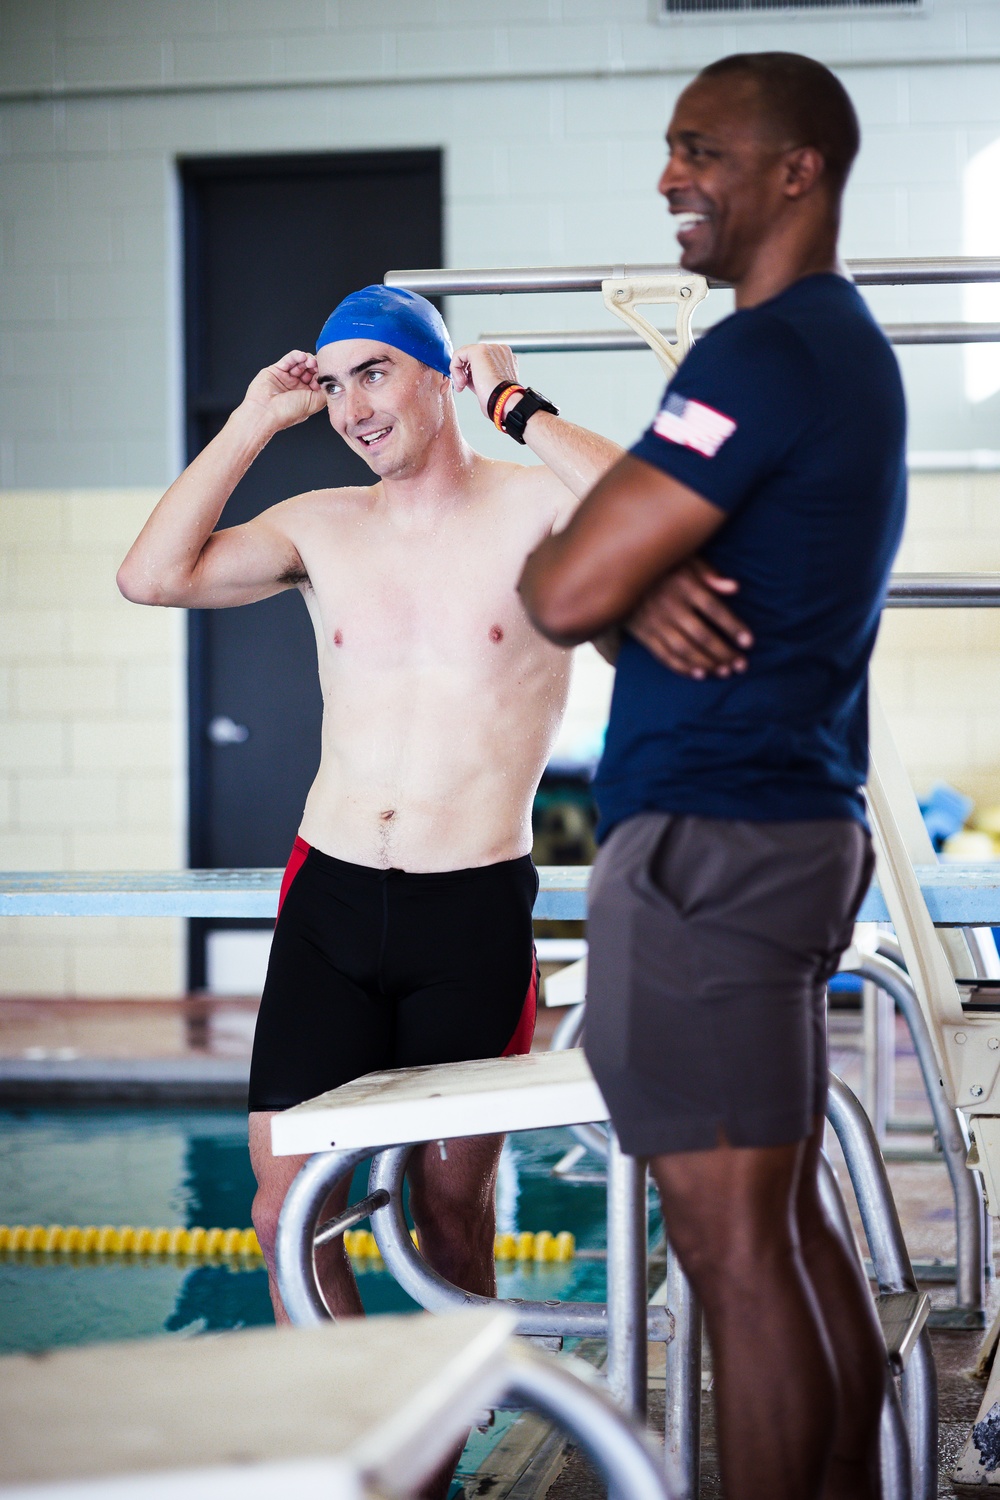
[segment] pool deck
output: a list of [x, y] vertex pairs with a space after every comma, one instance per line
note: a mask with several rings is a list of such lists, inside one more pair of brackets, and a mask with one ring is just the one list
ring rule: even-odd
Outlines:
[[[257, 998], [194, 996], [179, 1000], [85, 1000], [0, 998], [0, 1105], [51, 1103], [92, 1103], [201, 1104], [245, 1108]], [[546, 1050], [562, 1012], [539, 1006], [534, 1049]]]
[[[134, 1102], [243, 1104], [257, 1002], [253, 999], [193, 997], [181, 1001], [0, 999], [0, 1107], [40, 1103], [99, 1101], [131, 1095]], [[929, 1133], [891, 1134], [888, 1169], [912, 1260], [952, 1262], [955, 1250], [952, 1200], [944, 1167], [929, 1149]], [[542, 1500], [596, 1500], [600, 1492], [578, 1456], [548, 1442], [538, 1419], [525, 1417], [504, 1439], [487, 1462], [490, 1500]], [[935, 1329], [932, 1335], [940, 1377], [941, 1475], [938, 1500], [950, 1500], [955, 1493], [947, 1477], [977, 1413], [984, 1386], [971, 1376], [981, 1333]], [[908, 1121], [929, 1121], [929, 1113], [908, 1035], [901, 1021], [897, 1025], [896, 1113]], [[831, 1052], [834, 1069], [857, 1091], [861, 1088], [860, 1018], [855, 1012], [834, 1010], [831, 1017]], [[710, 1396], [705, 1394], [702, 1500], [720, 1496]], [[654, 1349], [650, 1377], [650, 1412], [654, 1431], [662, 1421], [663, 1381], [655, 1365], [663, 1350]], [[535, 1045], [544, 1050], [562, 1013], [542, 1008]], [[952, 1287], [934, 1280], [926, 1284], [936, 1305], [948, 1303]], [[991, 1290], [991, 1311], [1000, 1291], [996, 1282]]]

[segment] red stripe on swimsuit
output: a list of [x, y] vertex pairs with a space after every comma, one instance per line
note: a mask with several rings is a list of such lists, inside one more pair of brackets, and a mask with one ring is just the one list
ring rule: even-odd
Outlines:
[[512, 1037], [501, 1056], [523, 1055], [530, 1052], [537, 1016], [537, 1005], [539, 982], [539, 972], [537, 958], [533, 950], [532, 955], [532, 975], [520, 1017]]
[[277, 915], [280, 916], [281, 910], [290, 888], [295, 878], [305, 861], [310, 851], [310, 845], [300, 837], [296, 836], [290, 856], [284, 872], [280, 888]]

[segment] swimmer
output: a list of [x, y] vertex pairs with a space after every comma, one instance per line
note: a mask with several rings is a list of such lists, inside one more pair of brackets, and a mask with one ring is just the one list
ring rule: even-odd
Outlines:
[[[537, 982], [531, 915], [538, 882], [530, 859], [532, 798], [557, 734], [567, 697], [571, 656], [534, 630], [514, 587], [525, 558], [623, 453], [616, 444], [573, 425], [518, 383], [516, 361], [507, 347], [475, 345], [456, 353], [434, 306], [415, 294], [374, 286], [347, 297], [318, 336], [317, 354], [295, 350], [258, 374], [225, 426], [163, 496], [119, 570], [118, 585], [135, 602], [191, 608], [233, 607], [297, 588], [313, 620], [324, 703], [321, 758], [286, 873], [255, 1039], [250, 1082], [250, 1142], [258, 1189], [252, 1216], [267, 1262], [276, 1317], [286, 1320], [274, 1278], [274, 1242], [280, 1207], [303, 1158], [271, 1156], [271, 1114], [374, 1070], [528, 1051], [533, 1031]], [[479, 1137], [415, 1152], [409, 1174], [412, 1207], [425, 1257], [448, 1279], [471, 1292], [494, 1295], [494, 1187], [501, 1140]], [[336, 433], [375, 473], [371, 487], [315, 490], [276, 505], [245, 525], [215, 531], [229, 495], [274, 434], [324, 411]], [[501, 421], [543, 461], [539, 467], [488, 459], [470, 449], [459, 431], [453, 392], [468, 389], [486, 414], [495, 391]], [[322, 1291], [334, 1316], [361, 1314], [361, 1300], [340, 1239], [316, 1252]], [[636, 628], [666, 628], [667, 614], [697, 634], [699, 621], [675, 601]], [[346, 1201], [346, 1185], [327, 1204], [332, 1214]]]

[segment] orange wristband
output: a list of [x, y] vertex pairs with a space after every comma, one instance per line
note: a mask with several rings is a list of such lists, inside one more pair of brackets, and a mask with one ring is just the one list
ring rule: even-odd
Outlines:
[[523, 395], [526, 388], [516, 383], [510, 385], [500, 396], [494, 408], [493, 421], [498, 430], [503, 432], [503, 418], [505, 410], [511, 399], [516, 395]]

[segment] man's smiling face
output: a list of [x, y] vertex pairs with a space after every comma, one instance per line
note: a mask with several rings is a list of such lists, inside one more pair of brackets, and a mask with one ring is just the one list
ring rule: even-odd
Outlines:
[[666, 135], [670, 157], [657, 186], [678, 222], [677, 239], [682, 251], [680, 262], [685, 269], [731, 281], [739, 281], [784, 202], [784, 154], [797, 143], [779, 141], [761, 109], [757, 84], [753, 80], [731, 77], [696, 80], [679, 97]]
[[440, 431], [444, 412], [443, 402], [448, 386], [447, 378], [405, 353], [380, 341], [357, 339], [332, 342], [317, 351], [317, 381], [325, 393], [331, 425], [379, 477], [402, 477], [419, 463], [429, 441]]

